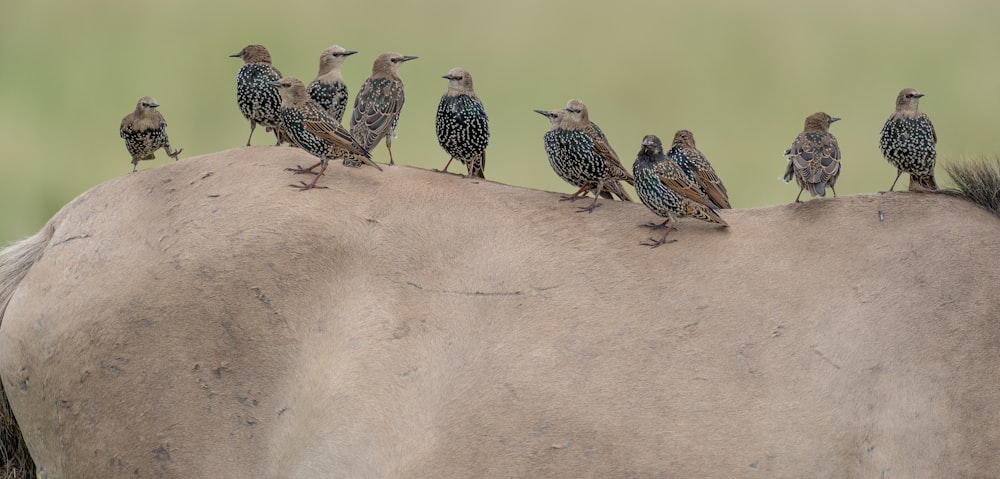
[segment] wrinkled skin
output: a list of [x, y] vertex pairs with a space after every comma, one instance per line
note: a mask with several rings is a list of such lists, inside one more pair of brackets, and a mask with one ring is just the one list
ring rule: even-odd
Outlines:
[[650, 214], [641, 204], [610, 202], [590, 216], [567, 214], [548, 193], [400, 167], [378, 172], [337, 167], [327, 172], [330, 189], [304, 195], [289, 187], [285, 169], [310, 158], [298, 149], [250, 147], [197, 157], [108, 181], [69, 203], [33, 240], [42, 256], [17, 285], [0, 325], [0, 378], [42, 477], [548, 477], [762, 477], [1000, 477], [1000, 353], [1000, 294], [1000, 220], [958, 198], [927, 194], [861, 195], [725, 213], [730, 229], [682, 219], [675, 243], [653, 250], [640, 246]]

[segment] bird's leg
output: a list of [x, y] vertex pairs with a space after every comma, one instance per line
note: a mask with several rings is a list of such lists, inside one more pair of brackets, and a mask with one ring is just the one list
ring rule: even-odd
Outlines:
[[[894, 187], [901, 175], [903, 171], [902, 170], [898, 170], [898, 172], [897, 176], [892, 185], [888, 191], [889, 192], [893, 192]], [[879, 192], [883, 194], [887, 192]]]
[[800, 200], [801, 194], [804, 190], [805, 186], [803, 185], [801, 188], [800, 186], [800, 190], [796, 198], [795, 203], [799, 203], [802, 201]]
[[387, 148], [389, 153], [390, 159], [389, 166], [394, 165], [394, 160], [392, 155], [391, 146], [391, 139], [394, 132], [390, 132], [390, 134], [385, 136], [385, 144]]
[[454, 156], [450, 156], [449, 160], [448, 161], [445, 166], [440, 172], [445, 173], [449, 172], [448, 171], [448, 168], [453, 160], [454, 158]]
[[834, 198], [837, 198], [837, 194], [834, 187], [831, 185], [830, 187], [833, 193]]
[[250, 131], [246, 145], [244, 145], [248, 147], [251, 146], [251, 139], [254, 132], [256, 126], [256, 122], [252, 120], [251, 119], [250, 124], [251, 124]]
[[600, 197], [600, 194], [603, 189], [604, 180], [599, 180], [595, 194], [594, 201], [590, 205], [586, 207], [580, 207], [577, 212], [585, 212], [592, 213], [599, 205], [598, 201]]
[[318, 181], [319, 177], [323, 176], [324, 173], [327, 167], [326, 161], [321, 161], [322, 166], [320, 170], [316, 175], [316, 176], [311, 183], [307, 184], [304, 182], [300, 182], [302, 186], [298, 185], [289, 185], [297, 188], [301, 191], [317, 188], [322, 189], [328, 188], [324, 186], [320, 187], [316, 186], [316, 182]]
[[[285, 171], [292, 171], [296, 174], [301, 174], [312, 173], [312, 169], [313, 170], [324, 162], [321, 161], [307, 168], [303, 168], [299, 165], [296, 165], [296, 168], [286, 168]], [[325, 164], [323, 169], [325, 171]]]
[[183, 151], [183, 148], [177, 150], [171, 151], [171, 149], [169, 145], [168, 145], [164, 147], [165, 150], [167, 155], [172, 158], [176, 161], [180, 158], [178, 158], [179, 154]]
[[665, 227], [669, 221], [669, 218], [662, 223], [651, 222], [639, 225], [642, 227], [652, 229], [657, 229]]
[[131, 162], [131, 163], [133, 167], [132, 173], [133, 173], [137, 172], [137, 168], [138, 158], [134, 157], [133, 158]]
[[585, 185], [581, 187], [581, 188], [571, 195], [567, 196], [565, 195], [561, 196], [560, 201], [574, 201], [581, 197], [581, 192], [584, 196], [590, 191], [590, 185]]
[[670, 224], [663, 236], [658, 240], [650, 237], [649, 242], [643, 242], [639, 244], [641, 245], [650, 246], [651, 248], [655, 248], [663, 244], [676, 242], [678, 240], [672, 239], [668, 241], [666, 238], [669, 233], [675, 228], [675, 222], [668, 219], [668, 221]]

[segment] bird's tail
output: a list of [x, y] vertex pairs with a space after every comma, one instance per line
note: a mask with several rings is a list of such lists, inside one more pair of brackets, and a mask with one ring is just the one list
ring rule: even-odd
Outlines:
[[806, 187], [812, 197], [820, 196], [821, 197], [825, 197], [825, 182], [820, 182], [818, 183], [807, 183]]
[[477, 162], [475, 157], [470, 160], [469, 164], [470, 172], [469, 170], [470, 177], [472, 176], [480, 178], [485, 179], [484, 172], [485, 168], [486, 158], [485, 152], [482, 152]]
[[718, 212], [711, 208], [702, 204], [689, 200], [686, 214], [701, 220], [716, 223], [729, 227], [728, 223], [719, 216]]
[[604, 193], [609, 191], [616, 196], [622, 201], [632, 202], [633, 200], [627, 193], [624, 188], [618, 180], [608, 180], [605, 184], [604, 192], [602, 190], [602, 196], [604, 196]]
[[910, 176], [909, 191], [938, 191], [938, 187], [933, 172], [925, 175], [919, 175], [911, 173]]

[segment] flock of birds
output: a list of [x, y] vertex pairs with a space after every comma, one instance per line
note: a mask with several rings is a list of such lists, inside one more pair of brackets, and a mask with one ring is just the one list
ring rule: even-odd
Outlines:
[[[303, 190], [323, 187], [315, 186], [330, 160], [339, 158], [348, 167], [371, 166], [381, 171], [369, 153], [384, 139], [393, 166], [391, 143], [405, 99], [403, 84], [398, 72], [400, 65], [417, 57], [392, 52], [380, 54], [374, 61], [371, 74], [355, 97], [349, 130], [342, 125], [349, 95], [340, 70], [346, 58], [358, 52], [334, 45], [321, 52], [318, 76], [307, 86], [299, 78], [283, 76], [273, 65], [267, 48], [250, 44], [234, 55], [245, 62], [237, 74], [237, 104], [250, 125], [247, 147], [258, 123], [275, 134], [277, 146], [287, 142], [317, 157], [315, 165], [288, 169], [297, 173], [314, 173], [313, 182], [293, 185]], [[728, 227], [718, 210], [731, 208], [726, 188], [706, 157], [699, 151], [689, 130], [677, 131], [668, 150], [656, 135], [645, 135], [631, 172], [625, 167], [600, 128], [591, 120], [585, 103], [572, 98], [563, 109], [534, 110], [549, 119], [550, 128], [544, 135], [544, 145], [551, 166], [558, 176], [579, 189], [562, 200], [575, 200], [593, 193], [594, 201], [578, 210], [592, 212], [603, 198], [633, 201], [620, 182], [633, 185], [642, 203], [666, 221], [645, 226], [666, 229], [661, 238], [642, 243], [654, 248], [670, 241], [666, 237], [675, 227], [677, 218], [688, 216]], [[444, 75], [449, 87], [441, 99], [436, 116], [436, 131], [440, 146], [451, 156], [443, 171], [457, 158], [466, 168], [468, 177], [485, 178], [485, 152], [489, 142], [489, 120], [482, 103], [474, 91], [471, 74], [460, 67]], [[935, 191], [936, 132], [927, 115], [919, 111], [918, 100], [925, 95], [910, 87], [898, 93], [895, 110], [881, 130], [880, 146], [886, 160], [899, 170], [890, 192], [903, 172], [910, 174], [910, 191]], [[841, 156], [836, 137], [828, 131], [832, 123], [840, 119], [821, 111], [808, 116], [801, 131], [785, 154], [788, 160], [784, 181], [796, 181], [800, 189], [795, 201], [799, 203], [802, 192], [808, 190], [811, 196], [824, 196], [828, 186], [836, 198], [835, 184], [841, 171]], [[154, 159], [154, 152], [162, 147], [168, 156], [177, 160], [182, 150], [171, 149], [164, 121], [155, 99], [144, 96], [122, 121], [120, 130], [136, 172], [138, 161]]]

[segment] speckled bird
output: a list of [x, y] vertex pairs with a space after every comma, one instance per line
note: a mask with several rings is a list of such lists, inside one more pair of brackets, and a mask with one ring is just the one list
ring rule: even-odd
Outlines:
[[237, 74], [237, 103], [242, 114], [250, 123], [250, 134], [247, 141], [246, 146], [250, 146], [253, 133], [257, 124], [262, 124], [270, 131], [274, 131], [279, 146], [283, 141], [279, 125], [279, 113], [281, 105], [281, 97], [277, 90], [271, 83], [280, 79], [282, 75], [272, 64], [270, 53], [264, 46], [253, 44], [245, 47], [239, 52], [229, 56], [241, 58], [244, 62]]
[[280, 114], [282, 125], [292, 141], [302, 149], [319, 158], [319, 162], [307, 168], [288, 169], [297, 173], [308, 173], [320, 165], [320, 170], [310, 184], [292, 185], [304, 190], [314, 188], [319, 177], [323, 175], [327, 167], [328, 160], [332, 158], [341, 158], [345, 161], [357, 161], [371, 166], [381, 171], [381, 168], [370, 159], [370, 155], [342, 125], [328, 114], [322, 107], [309, 98], [306, 88], [302, 81], [294, 77], [285, 77], [272, 83], [278, 90], [282, 99]]
[[883, 155], [891, 165], [897, 168], [898, 174], [888, 191], [893, 191], [895, 185], [902, 173], [908, 173], [910, 177], [909, 191], [934, 191], [938, 190], [934, 174], [937, 138], [935, 129], [928, 116], [918, 110], [919, 99], [925, 95], [913, 88], [906, 88], [899, 92], [896, 101], [896, 109], [886, 122], [881, 132], [880, 145]]
[[830, 188], [836, 198], [835, 184], [841, 171], [841, 154], [836, 137], [829, 132], [830, 125], [841, 119], [822, 112], [817, 112], [805, 118], [803, 131], [798, 135], [789, 149], [785, 151], [788, 161], [783, 177], [787, 184], [794, 179], [801, 188], [794, 202], [799, 203], [802, 191], [807, 189], [812, 197], [819, 196], [824, 197], [826, 187]]
[[[572, 195], [562, 196], [561, 200], [575, 200], [581, 193], [585, 195], [593, 189], [579, 169], [573, 167], [573, 157], [569, 154], [569, 150], [566, 146], [568, 133], [562, 129], [562, 124], [570, 114], [563, 108], [546, 110], [533, 110], [549, 119], [550, 128], [543, 137], [543, 142], [550, 165], [555, 173], [563, 180], [580, 189]], [[606, 190], [599, 193], [600, 197], [613, 199], [610, 191]]]
[[172, 152], [166, 130], [167, 124], [162, 115], [155, 109], [161, 105], [153, 98], [146, 96], [139, 99], [134, 110], [124, 117], [120, 125], [120, 135], [125, 141], [126, 147], [131, 157], [132, 172], [136, 172], [138, 161], [155, 159], [154, 151], [162, 147], [168, 156], [177, 161], [182, 148]]
[[[378, 56], [373, 63], [372, 74], [363, 84], [356, 98], [350, 124], [350, 132], [367, 151], [372, 151], [384, 137], [390, 158], [389, 165], [394, 164], [391, 148], [391, 143], [405, 99], [403, 82], [398, 74], [399, 67], [402, 63], [418, 58], [393, 52], [387, 52]], [[360, 164], [351, 164], [348, 166], [360, 166]]]
[[694, 137], [692, 132], [688, 130], [680, 130], [675, 133], [671, 147], [666, 153], [667, 157], [679, 165], [692, 181], [699, 186], [712, 202], [715, 209], [730, 209], [731, 205], [728, 196], [727, 190], [714, 169], [705, 156], [696, 146]]
[[648, 135], [643, 138], [641, 147], [633, 167], [636, 191], [641, 201], [654, 213], [667, 219], [661, 226], [666, 226], [666, 231], [660, 239], [651, 238], [642, 244], [655, 248], [670, 241], [665, 238], [674, 229], [678, 217], [690, 216], [705, 221], [728, 226], [713, 207], [713, 203], [704, 193], [688, 176], [679, 165], [665, 155], [661, 141], [656, 135]]
[[[590, 120], [587, 108], [583, 102], [573, 98], [566, 104], [567, 117], [561, 124], [561, 128], [564, 132], [564, 147], [570, 158], [569, 168], [575, 170], [572, 174], [583, 178], [584, 184], [574, 197], [584, 194], [592, 188], [599, 194], [606, 189], [624, 201], [633, 201], [619, 182], [623, 181], [634, 185], [634, 179], [631, 173], [624, 167], [602, 131], [597, 125]], [[590, 206], [581, 208], [581, 211], [592, 212], [599, 204], [597, 195]]]
[[442, 171], [446, 172], [452, 160], [457, 158], [467, 169], [467, 178], [475, 177], [484, 178], [485, 153], [489, 140], [489, 120], [482, 103], [474, 91], [472, 76], [463, 68], [454, 68], [442, 77], [448, 80], [448, 91], [441, 97], [436, 115], [436, 131], [439, 144], [451, 156]]
[[317, 76], [308, 86], [309, 97], [326, 110], [328, 114], [339, 122], [342, 120], [346, 108], [348, 97], [348, 90], [340, 70], [346, 58], [358, 52], [353, 50], [348, 50], [338, 45], [332, 45], [323, 51], [320, 56], [319, 70]]

